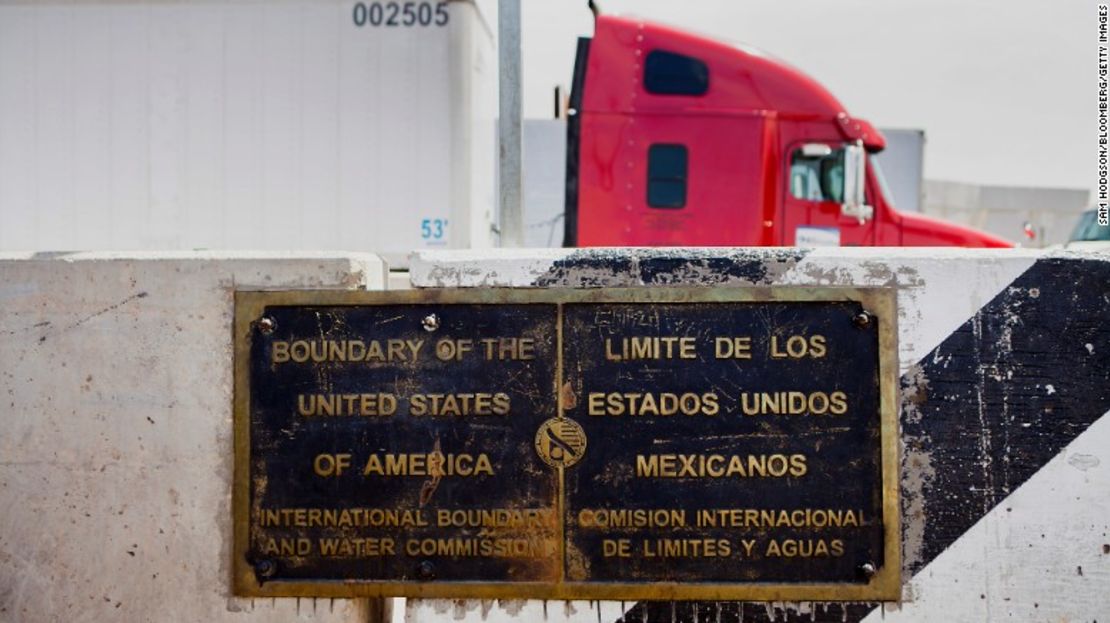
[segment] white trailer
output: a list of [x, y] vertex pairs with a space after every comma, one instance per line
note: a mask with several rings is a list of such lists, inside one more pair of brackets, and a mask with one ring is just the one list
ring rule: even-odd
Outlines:
[[0, 1], [0, 250], [147, 250], [220, 249], [301, 250], [322, 249], [373, 250], [398, 260], [419, 247], [473, 248], [491, 245], [496, 94], [496, 55], [491, 2], [440, 1], [314, 0], [173, 2], [165, 0], [93, 1], [76, 3]]

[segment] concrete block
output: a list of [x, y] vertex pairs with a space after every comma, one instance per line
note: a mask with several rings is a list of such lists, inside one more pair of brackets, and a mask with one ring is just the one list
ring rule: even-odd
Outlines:
[[366, 615], [366, 602], [337, 600], [246, 600], [232, 597], [230, 588], [232, 448], [232, 295], [234, 288], [384, 288], [387, 267], [374, 255], [183, 254], [85, 254], [0, 256], [0, 621], [362, 621]]
[[413, 287], [500, 287], [537, 288], [841, 286], [888, 286], [896, 291], [899, 342], [903, 595], [902, 603], [608, 602], [584, 603], [407, 601], [411, 621], [505, 621], [542, 612], [547, 621], [633, 621], [677, 623], [708, 621], [908, 621], [1099, 620], [1110, 605], [1110, 421], [1110, 285], [1110, 256], [1044, 251], [904, 248], [771, 249], [611, 249], [420, 252], [409, 266]]

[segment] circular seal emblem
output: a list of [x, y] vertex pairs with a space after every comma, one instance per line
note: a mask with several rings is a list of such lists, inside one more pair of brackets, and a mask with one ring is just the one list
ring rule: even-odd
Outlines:
[[570, 419], [557, 417], [549, 419], [541, 424], [535, 436], [535, 447], [538, 454], [543, 461], [553, 467], [568, 467], [578, 462], [584, 454], [586, 447], [586, 436], [581, 426], [576, 422]]

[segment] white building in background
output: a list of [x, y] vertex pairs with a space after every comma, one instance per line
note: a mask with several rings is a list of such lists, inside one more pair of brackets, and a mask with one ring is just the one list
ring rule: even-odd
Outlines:
[[90, 1], [75, 3], [0, 1], [0, 250], [157, 249], [325, 249], [372, 250], [398, 257], [422, 247], [478, 247], [491, 245], [496, 87], [495, 23], [488, 14], [492, 0], [457, 2], [422, 0], [411, 3], [276, 0], [267, 2], [138, 0], [127, 2]]
[[[946, 181], [925, 180], [925, 211], [930, 215], [982, 229], [1015, 241], [1021, 241], [1023, 246], [1039, 248], [1066, 242], [1081, 212], [1089, 206], [1090, 193], [1086, 190], [1078, 189], [980, 185]], [[1026, 222], [1030, 226], [1036, 238], [1026, 240], [1023, 233]]]

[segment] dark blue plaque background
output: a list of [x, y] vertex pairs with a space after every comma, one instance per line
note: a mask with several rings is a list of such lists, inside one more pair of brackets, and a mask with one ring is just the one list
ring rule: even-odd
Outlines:
[[[558, 529], [538, 535], [523, 529], [503, 531], [434, 526], [438, 509], [558, 509], [560, 473], [539, 460], [533, 441], [542, 422], [556, 415], [558, 303], [481, 304], [445, 303], [265, 307], [277, 328], [269, 335], [253, 329], [249, 362], [250, 507], [247, 561], [273, 561], [277, 569], [267, 580], [308, 581], [456, 582], [725, 583], [865, 583], [861, 565], [883, 566], [883, 543], [878, 319], [862, 329], [852, 322], [863, 309], [857, 302], [562, 303], [563, 415], [582, 425], [588, 443], [581, 461], [564, 470], [565, 557], [525, 558], [410, 556], [403, 549], [407, 539], [559, 538]], [[647, 478], [635, 476], [637, 454], [807, 455], [807, 473], [801, 477]], [[418, 362], [271, 363], [274, 340], [425, 340]], [[438, 446], [444, 454], [488, 454], [494, 476], [444, 477], [422, 507], [421, 494], [428, 477], [361, 475], [370, 454], [428, 454]], [[839, 528], [710, 528], [693, 526], [697, 509], [795, 510], [807, 508], [862, 511], [864, 526]], [[261, 509], [419, 509], [432, 526], [375, 528], [272, 527], [259, 525]], [[586, 412], [590, 392], [703, 394], [712, 391], [720, 398], [720, 412], [714, 416], [591, 416]], [[850, 410], [841, 416], [778, 415], [746, 416], [739, 412], [739, 394], [743, 392], [845, 392]], [[507, 416], [410, 416], [407, 411], [413, 393], [508, 393], [513, 407]], [[262, 551], [270, 539], [392, 538], [398, 553], [387, 556], [342, 557], [271, 555]], [[297, 413], [297, 395], [380, 393], [395, 394], [399, 406], [394, 416], [302, 416]], [[606, 360], [605, 340], [635, 336], [695, 337], [698, 359]], [[580, 510], [684, 509], [688, 527], [599, 529], [578, 525]], [[641, 554], [644, 539], [728, 539], [733, 553], [726, 557], [646, 557]], [[763, 555], [771, 539], [842, 539], [843, 556], [771, 558]], [[819, 335], [827, 339], [827, 356], [817, 359], [770, 359], [767, 354], [770, 336]], [[534, 360], [485, 360], [479, 339], [529, 336], [536, 341]], [[751, 336], [752, 360], [715, 359], [713, 337]], [[341, 453], [352, 455], [350, 471], [338, 477], [320, 477], [312, 471], [315, 456]], [[461, 361], [444, 362], [435, 357], [434, 344], [441, 339], [473, 339], [474, 349]], [[630, 539], [632, 557], [603, 556], [602, 539]], [[421, 319], [434, 312], [441, 321], [437, 331], [425, 331]], [[754, 557], [742, 556], [740, 539], [756, 539]], [[430, 562], [431, 577], [418, 571]]]
[[[567, 304], [564, 309], [564, 378], [577, 400], [565, 413], [584, 427], [589, 446], [583, 460], [566, 471], [566, 521], [568, 544], [568, 580], [711, 582], [865, 582], [859, 571], [861, 564], [883, 565], [879, 387], [879, 352], [877, 322], [862, 330], [851, 321], [863, 308], [855, 302], [761, 303], [616, 304]], [[861, 509], [868, 524], [861, 528], [792, 529], [704, 528], [597, 529], [578, 526], [580, 509], [685, 509], [691, 527], [697, 509], [804, 509]], [[808, 472], [800, 478], [636, 478], [636, 454], [775, 454], [806, 454]], [[591, 416], [586, 413], [589, 392], [702, 392], [716, 391], [722, 408], [717, 416]], [[775, 415], [745, 416], [739, 411], [739, 392], [812, 391], [845, 391], [849, 402], [849, 412], [840, 416]], [[635, 336], [689, 336], [698, 338], [698, 360], [666, 359], [606, 361], [605, 340]], [[741, 537], [759, 540], [754, 552], [762, 553], [769, 539], [843, 539], [846, 551], [842, 557], [747, 559], [739, 554]], [[693, 538], [730, 539], [733, 553], [728, 557], [647, 558], [637, 554], [643, 538]], [[821, 359], [770, 359], [767, 355], [769, 336], [778, 334], [780, 345], [790, 335], [825, 335], [829, 353]], [[715, 360], [712, 339], [717, 336], [752, 336], [752, 360]], [[633, 557], [602, 557], [602, 539], [631, 538]]]
[[[251, 352], [251, 508], [356, 508], [419, 509], [424, 477], [362, 476], [362, 469], [370, 453], [431, 453], [438, 440], [442, 453], [488, 454], [495, 476], [443, 477], [423, 510], [433, 525], [426, 528], [260, 528], [252, 510], [249, 558], [256, 562], [267, 557], [260, 550], [266, 538], [393, 537], [398, 555], [354, 558], [327, 558], [316, 555], [278, 558], [274, 580], [353, 580], [413, 581], [418, 563], [431, 561], [437, 580], [552, 581], [557, 559], [410, 557], [402, 552], [406, 538], [477, 538], [480, 529], [435, 528], [434, 515], [436, 509], [556, 508], [557, 474], [539, 460], [532, 445], [535, 432], [543, 420], [555, 416], [556, 306], [549, 304], [491, 305], [431, 305], [313, 306], [268, 307], [265, 314], [276, 321], [276, 331], [266, 336], [255, 330]], [[275, 340], [424, 339], [418, 363], [271, 363], [271, 345]], [[462, 392], [503, 392], [511, 395], [511, 413], [506, 416], [409, 416], [407, 397], [417, 393], [457, 393]], [[389, 417], [331, 416], [302, 417], [295, 412], [298, 393], [394, 393], [398, 398], [397, 413]], [[480, 351], [479, 338], [534, 337], [535, 359], [524, 361], [486, 361]], [[313, 472], [313, 459], [320, 453], [351, 453], [353, 466], [340, 477], [318, 477]], [[434, 356], [434, 343], [443, 338], [472, 339], [476, 349], [460, 362], [442, 362]], [[420, 321], [433, 312], [440, 318], [439, 330], [426, 332]]]

